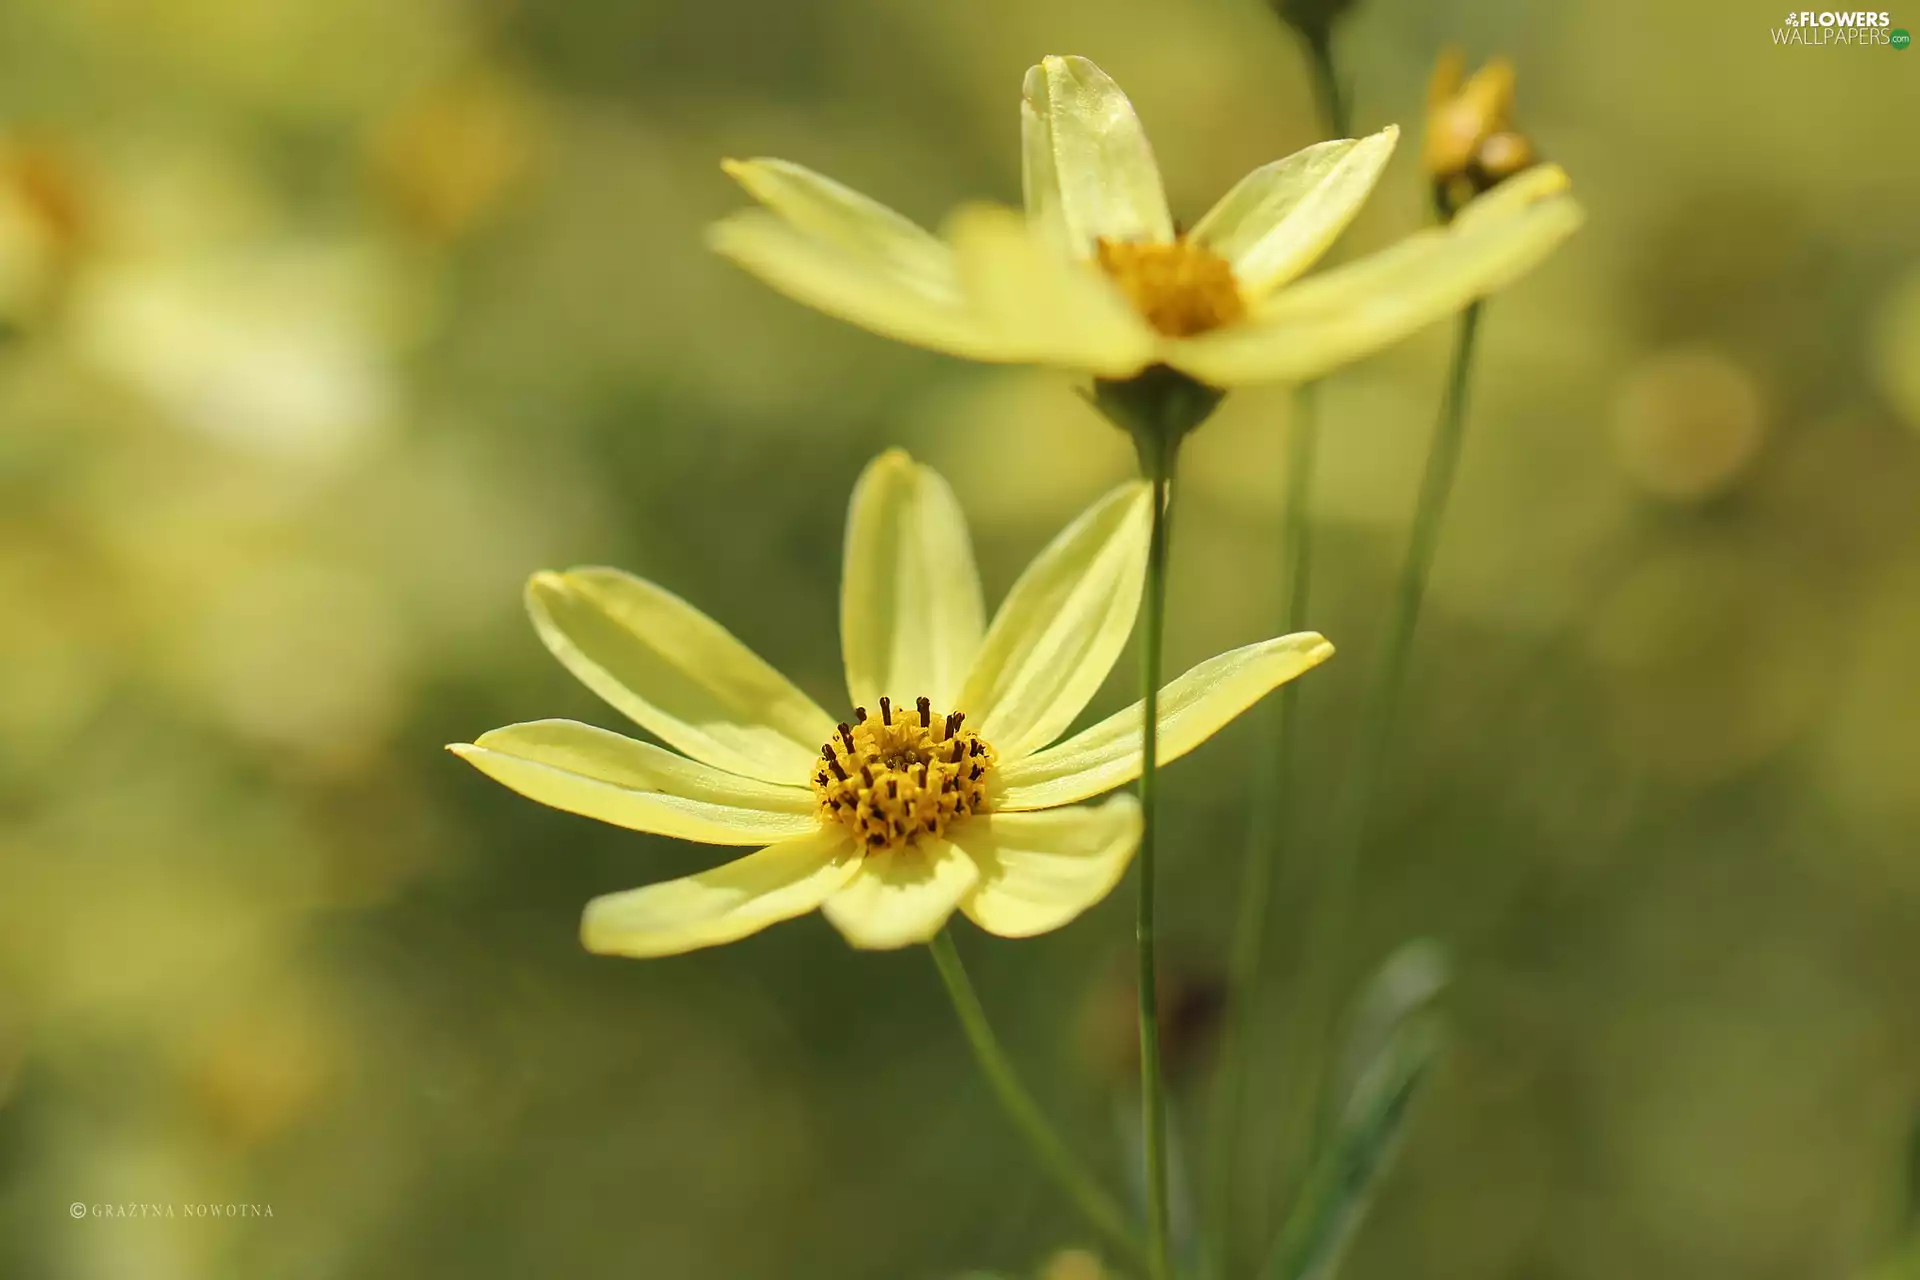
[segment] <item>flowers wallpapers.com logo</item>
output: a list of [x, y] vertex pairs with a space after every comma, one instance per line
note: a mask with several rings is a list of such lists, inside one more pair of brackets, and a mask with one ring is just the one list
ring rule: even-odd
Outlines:
[[1881, 46], [1904, 50], [1910, 42], [1909, 33], [1903, 29], [1893, 29], [1889, 12], [1859, 11], [1792, 11], [1787, 14], [1783, 25], [1772, 29], [1771, 34], [1775, 45], [1868, 47]]

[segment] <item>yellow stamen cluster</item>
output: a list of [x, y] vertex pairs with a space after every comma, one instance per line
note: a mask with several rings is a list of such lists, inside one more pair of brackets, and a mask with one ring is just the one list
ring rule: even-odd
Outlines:
[[912, 711], [894, 707], [886, 696], [879, 700], [880, 716], [872, 717], [864, 707], [856, 709], [856, 724], [839, 724], [837, 735], [825, 743], [810, 777], [823, 822], [846, 825], [869, 852], [881, 852], [911, 842], [921, 834], [940, 838], [954, 821], [978, 811], [985, 802], [987, 778], [994, 764], [994, 752], [976, 733], [961, 728], [964, 713], [938, 714], [923, 695]]
[[1246, 308], [1229, 262], [1201, 246], [1183, 240], [1170, 243], [1143, 243], [1101, 239], [1097, 243], [1098, 263], [1145, 319], [1161, 334], [1171, 337], [1188, 337], [1243, 319]]

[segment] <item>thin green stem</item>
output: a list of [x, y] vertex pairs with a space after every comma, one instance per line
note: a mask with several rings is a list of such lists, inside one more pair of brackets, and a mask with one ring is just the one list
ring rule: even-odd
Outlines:
[[[1228, 1011], [1216, 1098], [1209, 1170], [1210, 1237], [1215, 1271], [1222, 1274], [1230, 1267], [1233, 1220], [1233, 1184], [1245, 1099], [1247, 1056], [1260, 999], [1260, 983], [1277, 856], [1293, 799], [1292, 776], [1297, 749], [1299, 681], [1281, 686], [1277, 710], [1278, 720], [1261, 739], [1254, 775], [1256, 781], [1229, 976]], [[1312, 551], [1311, 499], [1317, 442], [1318, 398], [1315, 383], [1297, 388], [1290, 436], [1282, 547], [1289, 585], [1282, 630], [1289, 633], [1305, 629], [1310, 598]]]
[[1414, 515], [1375, 682], [1363, 707], [1357, 769], [1345, 837], [1334, 846], [1321, 907], [1315, 917], [1310, 958], [1321, 967], [1320, 982], [1310, 985], [1309, 1026], [1317, 1045], [1324, 1046], [1332, 1030], [1341, 965], [1341, 943], [1348, 935], [1357, 866], [1370, 832], [1372, 812], [1388, 763], [1412, 648], [1462, 446], [1466, 421], [1468, 385], [1482, 304], [1476, 300], [1461, 313], [1457, 323], [1450, 372]]
[[1146, 1258], [1142, 1245], [1118, 1205], [1079, 1162], [1020, 1081], [988, 1021], [948, 930], [943, 929], [928, 945], [977, 1063], [1007, 1115], [1029, 1144], [1042, 1166], [1093, 1226], [1138, 1263]]
[[1127, 380], [1096, 380], [1088, 399], [1133, 439], [1142, 475], [1150, 487], [1150, 529], [1144, 585], [1144, 622], [1141, 646], [1143, 734], [1139, 789], [1142, 829], [1137, 855], [1137, 969], [1143, 1150], [1148, 1229], [1147, 1263], [1150, 1280], [1170, 1280], [1170, 1216], [1166, 1101], [1160, 1054], [1155, 919], [1160, 674], [1166, 617], [1172, 486], [1179, 443], [1216, 409], [1223, 393], [1166, 366], [1155, 366]]
[[1323, 121], [1330, 127], [1336, 137], [1347, 137], [1351, 131], [1350, 112], [1351, 108], [1350, 95], [1340, 83], [1332, 51], [1332, 35], [1330, 27], [1318, 27], [1305, 34], [1317, 104]]
[[1355, 807], [1352, 863], [1367, 834], [1373, 798], [1383, 778], [1407, 675], [1408, 663], [1462, 448], [1465, 427], [1470, 372], [1483, 303], [1475, 301], [1462, 312], [1457, 323], [1450, 374], [1415, 513], [1386, 640], [1372, 713], [1366, 722], [1360, 792]]
[[1148, 1263], [1151, 1280], [1167, 1280], [1171, 1276], [1166, 1107], [1160, 1052], [1155, 934], [1156, 821], [1158, 814], [1158, 701], [1166, 609], [1172, 482], [1179, 437], [1170, 435], [1152, 443], [1142, 440], [1139, 452], [1152, 489], [1150, 535], [1145, 582], [1145, 611], [1142, 643], [1143, 753], [1138, 792], [1142, 811], [1142, 833], [1137, 856], [1138, 873], [1137, 942], [1142, 1121], [1148, 1217]]

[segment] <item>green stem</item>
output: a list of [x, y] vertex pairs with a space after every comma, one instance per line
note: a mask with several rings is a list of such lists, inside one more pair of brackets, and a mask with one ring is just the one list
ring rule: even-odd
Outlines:
[[1469, 378], [1482, 303], [1476, 300], [1461, 313], [1457, 324], [1450, 372], [1413, 519], [1375, 683], [1362, 710], [1358, 763], [1346, 838], [1336, 844], [1328, 869], [1324, 900], [1316, 917], [1311, 958], [1322, 967], [1321, 980], [1314, 988], [1308, 1026], [1320, 1046], [1331, 1031], [1340, 971], [1340, 942], [1348, 936], [1357, 866], [1369, 834], [1373, 807], [1385, 774], [1414, 640], [1464, 438]]
[[944, 929], [928, 945], [977, 1062], [1006, 1114], [1031, 1146], [1040, 1163], [1091, 1224], [1138, 1263], [1146, 1257], [1140, 1242], [1117, 1204], [1078, 1161], [1020, 1081], [990, 1025], [948, 931]]
[[1171, 1276], [1166, 1109], [1160, 1052], [1155, 932], [1156, 823], [1158, 807], [1158, 704], [1166, 606], [1171, 489], [1179, 437], [1169, 434], [1155, 442], [1140, 441], [1140, 457], [1152, 490], [1150, 536], [1146, 569], [1144, 631], [1142, 640], [1143, 752], [1138, 791], [1142, 813], [1142, 833], [1137, 856], [1138, 873], [1137, 942], [1142, 1121], [1148, 1216], [1148, 1265], [1152, 1280], [1167, 1280]]
[[[1291, 782], [1297, 748], [1299, 681], [1282, 685], [1277, 708], [1278, 721], [1261, 740], [1254, 776], [1256, 780], [1229, 977], [1229, 1005], [1210, 1152], [1209, 1201], [1212, 1211], [1209, 1235], [1216, 1274], [1231, 1267], [1232, 1190], [1245, 1097], [1246, 1063], [1256, 1013], [1277, 856], [1293, 794]], [[1311, 497], [1316, 452], [1318, 400], [1315, 383], [1297, 388], [1290, 439], [1282, 544], [1289, 587], [1281, 631], [1288, 633], [1304, 630], [1310, 597], [1312, 548]]]
[[1350, 113], [1351, 105], [1349, 97], [1339, 80], [1332, 51], [1332, 34], [1330, 26], [1315, 28], [1305, 33], [1314, 88], [1322, 119], [1331, 129], [1335, 137], [1348, 137], [1351, 131]]
[[1381, 662], [1380, 682], [1364, 741], [1362, 787], [1355, 817], [1354, 858], [1368, 830], [1371, 802], [1383, 777], [1405, 683], [1409, 659], [1463, 444], [1470, 373], [1482, 304], [1476, 300], [1463, 311], [1458, 320], [1449, 379], [1438, 425], [1431, 446]]

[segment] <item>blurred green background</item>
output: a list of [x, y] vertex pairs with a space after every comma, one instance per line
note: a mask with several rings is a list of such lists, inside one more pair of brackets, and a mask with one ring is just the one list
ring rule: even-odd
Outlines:
[[[528, 572], [580, 562], [621, 564], [690, 596], [831, 707], [840, 703], [835, 595], [845, 498], [863, 461], [895, 442], [944, 470], [973, 520], [991, 598], [1074, 511], [1130, 471], [1130, 449], [1052, 374], [969, 366], [886, 343], [787, 303], [703, 249], [701, 226], [744, 200], [717, 168], [722, 155], [780, 154], [828, 172], [928, 223], [970, 196], [1018, 202], [1018, 82], [1042, 53], [1088, 54], [1126, 85], [1155, 140], [1177, 216], [1191, 221], [1243, 171], [1318, 138], [1299, 47], [1255, 0], [990, 0], [938, 6], [881, 1], [3, 0], [0, 29], [0, 1270], [7, 1277], [948, 1277], [974, 1266], [1027, 1276], [1086, 1234], [992, 1108], [923, 953], [856, 954], [816, 915], [718, 951], [647, 963], [591, 958], [575, 940], [586, 898], [710, 866], [717, 852], [610, 829], [523, 802], [439, 750], [501, 723], [557, 715], [621, 724], [545, 655], [519, 609]], [[1362, 125], [1410, 132], [1342, 255], [1389, 243], [1425, 217], [1414, 155], [1427, 67], [1444, 42], [1517, 60], [1522, 124], [1574, 175], [1588, 227], [1487, 313], [1473, 420], [1347, 951], [1357, 969], [1417, 933], [1453, 948], [1456, 1043], [1349, 1263], [1350, 1277], [1848, 1277], [1898, 1246], [1904, 1153], [1920, 1079], [1920, 165], [1920, 52], [1775, 46], [1776, 9], [1756, 2], [1365, 0], [1339, 37]], [[1432, 421], [1448, 337], [1441, 327], [1343, 374], [1327, 389], [1314, 622], [1342, 651], [1305, 685], [1308, 802], [1293, 817], [1271, 962], [1242, 1220], [1278, 1214], [1285, 1092], [1273, 1074], [1315, 881]], [[1014, 944], [959, 928], [984, 999], [1038, 1093], [1114, 1182], [1128, 1169], [1127, 892], [1058, 934]], [[1273, 633], [1283, 589], [1277, 546], [1289, 396], [1237, 394], [1188, 449], [1175, 545], [1170, 668]], [[1162, 897], [1171, 969], [1203, 991], [1224, 965], [1260, 726], [1252, 716], [1171, 772]], [[68, 1220], [71, 1203], [270, 1204], [271, 1220]], [[1200, 1136], [1205, 1017], [1176, 1052], [1188, 1156]], [[1128, 699], [1129, 660], [1090, 715]]]

